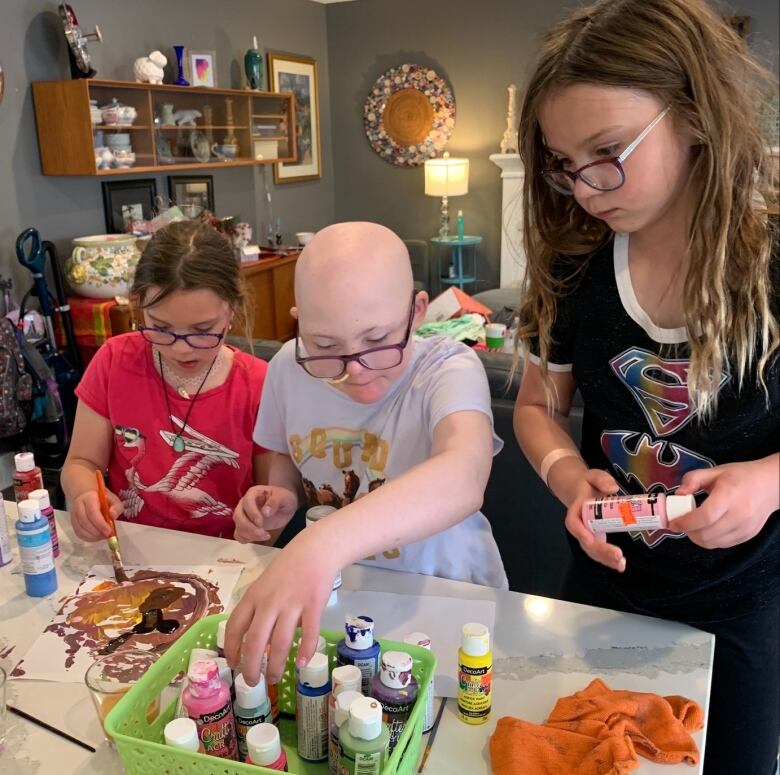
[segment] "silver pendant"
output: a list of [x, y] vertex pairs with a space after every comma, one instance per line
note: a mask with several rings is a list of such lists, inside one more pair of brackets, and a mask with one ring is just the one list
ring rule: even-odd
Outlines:
[[181, 436], [177, 435], [174, 439], [173, 444], [173, 450], [178, 454], [182, 454], [185, 450], [185, 442]]

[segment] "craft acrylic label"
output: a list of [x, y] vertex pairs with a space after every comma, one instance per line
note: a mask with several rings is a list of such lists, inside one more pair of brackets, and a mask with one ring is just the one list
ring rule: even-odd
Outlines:
[[404, 728], [411, 714], [414, 705], [414, 701], [407, 704], [396, 704], [382, 703], [383, 714], [382, 715], [383, 721], [387, 724], [390, 735], [389, 749], [392, 751], [398, 743]]
[[371, 684], [371, 680], [378, 670], [378, 662], [379, 658], [378, 655], [370, 658], [356, 658], [353, 663], [360, 670], [362, 678], [361, 683], [361, 691], [364, 695], [368, 694]]
[[19, 531], [17, 535], [20, 552], [22, 571], [24, 575], [35, 575], [47, 573], [54, 569], [54, 565], [50, 534], [47, 527], [38, 531], [24, 532]]
[[340, 775], [381, 775], [384, 762], [384, 753], [381, 751], [370, 753], [356, 753], [354, 758], [345, 753], [341, 756], [341, 770]]
[[328, 758], [329, 731], [328, 726], [328, 694], [312, 697], [298, 693], [296, 700], [297, 704], [296, 712], [297, 718], [298, 742], [298, 751], [301, 757], [311, 761], [318, 761]]
[[458, 705], [459, 710], [464, 717], [477, 719], [485, 717], [490, 713], [491, 699], [492, 665], [484, 667], [473, 668], [460, 664], [458, 674], [459, 682]]
[[198, 727], [199, 736], [206, 754], [223, 758], [232, 759], [237, 759], [237, 746], [235, 736], [232, 710], [229, 703], [214, 713], [209, 713], [198, 716], [195, 720]]

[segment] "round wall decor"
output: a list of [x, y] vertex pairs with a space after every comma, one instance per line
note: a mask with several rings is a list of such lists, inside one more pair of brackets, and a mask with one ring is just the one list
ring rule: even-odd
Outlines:
[[455, 123], [455, 102], [449, 85], [433, 69], [415, 64], [404, 64], [388, 70], [377, 79], [364, 103], [364, 127], [369, 142], [376, 153], [387, 162], [399, 166], [418, 166], [439, 155], [447, 143]]

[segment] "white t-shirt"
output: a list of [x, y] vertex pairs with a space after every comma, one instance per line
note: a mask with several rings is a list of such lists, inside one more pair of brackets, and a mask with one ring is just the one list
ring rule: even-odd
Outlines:
[[[287, 342], [269, 363], [254, 438], [264, 448], [290, 455], [302, 475], [308, 504], [345, 505], [430, 458], [434, 429], [442, 418], [459, 411], [480, 411], [492, 419], [489, 387], [485, 373], [477, 356], [466, 346], [441, 337], [426, 339], [413, 338], [413, 353], [404, 373], [381, 400], [368, 404], [356, 403], [327, 382], [310, 376], [294, 360], [294, 341]], [[447, 530], [403, 547], [390, 547], [380, 555], [363, 561], [368, 565], [464, 581], [505, 589], [509, 583], [487, 518], [478, 511]], [[504, 444], [494, 433], [494, 455]]]

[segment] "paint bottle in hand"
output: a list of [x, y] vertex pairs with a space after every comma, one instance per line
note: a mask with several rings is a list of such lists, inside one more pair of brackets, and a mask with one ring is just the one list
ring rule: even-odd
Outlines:
[[272, 723], [272, 709], [267, 693], [265, 676], [261, 674], [256, 686], [250, 686], [242, 675], [237, 675], [234, 682], [236, 698], [233, 708], [236, 727], [237, 744], [241, 761], [249, 762], [248, 753], [247, 736], [250, 729], [259, 724]]
[[367, 697], [360, 697], [350, 705], [348, 721], [343, 724], [340, 730], [341, 762], [342, 774], [347, 775], [380, 775], [387, 760], [390, 733], [382, 720], [382, 708], [377, 700]]
[[4, 566], [10, 563], [12, 559], [12, 547], [9, 532], [4, 500], [0, 493], [0, 567]]
[[193, 663], [188, 670], [188, 683], [182, 694], [182, 702], [189, 718], [193, 719], [198, 727], [199, 737], [206, 754], [233, 760], [238, 759], [233, 713], [230, 700], [230, 691], [228, 686], [220, 677], [218, 665], [214, 660], [204, 660]]
[[346, 637], [337, 644], [337, 664], [342, 665], [356, 665], [362, 673], [361, 690], [363, 694], [368, 694], [373, 676], [379, 671], [380, 645], [374, 641], [373, 632], [374, 620], [367, 616], [359, 616], [347, 615], [345, 619], [345, 631]]
[[331, 687], [328, 671], [328, 658], [323, 654], [316, 652], [307, 665], [299, 669], [296, 690], [296, 718], [298, 739], [297, 748], [300, 757], [309, 761], [322, 761], [328, 759], [328, 742], [329, 738], [328, 717], [328, 697]]
[[389, 747], [390, 753], [398, 743], [404, 728], [411, 714], [418, 691], [417, 680], [412, 676], [413, 659], [407, 652], [389, 651], [382, 654], [380, 673], [373, 677], [370, 696], [381, 703], [383, 714], [383, 720], [389, 728]]
[[29, 499], [38, 501], [41, 513], [48, 521], [50, 530], [53, 553], [53, 557], [56, 558], [60, 555], [59, 542], [56, 527], [54, 511], [51, 505], [48, 490], [40, 488], [32, 491], [29, 495]]
[[[435, 720], [434, 713], [434, 680], [432, 676], [431, 678], [426, 698], [425, 713], [423, 727], [423, 733], [429, 732], [432, 728]], [[431, 651], [431, 639], [427, 634], [420, 632], [413, 632], [405, 637], [404, 642], [410, 645], [418, 646], [427, 650]]]
[[477, 623], [468, 623], [463, 626], [461, 647], [458, 653], [458, 712], [461, 719], [468, 724], [483, 724], [489, 719], [492, 699], [491, 693], [492, 685], [492, 654], [490, 648], [490, 634], [487, 626]]
[[13, 476], [14, 496], [17, 503], [29, 498], [32, 491], [43, 488], [42, 470], [36, 466], [33, 453], [29, 452], [22, 452], [14, 455], [15, 470]]
[[19, 518], [16, 523], [16, 530], [22, 569], [27, 595], [34, 597], [43, 597], [57, 591], [57, 579], [52, 550], [50, 533], [48, 520], [40, 514], [38, 501], [30, 500], [22, 500], [17, 505]]
[[166, 724], [164, 730], [164, 738], [166, 745], [182, 750], [190, 752], [203, 752], [203, 748], [200, 742], [198, 734], [197, 726], [193, 720], [189, 718], [176, 718]]
[[250, 728], [247, 734], [247, 744], [249, 755], [248, 762], [272, 770], [288, 772], [286, 755], [281, 746], [279, 730], [272, 724], [262, 723]]

